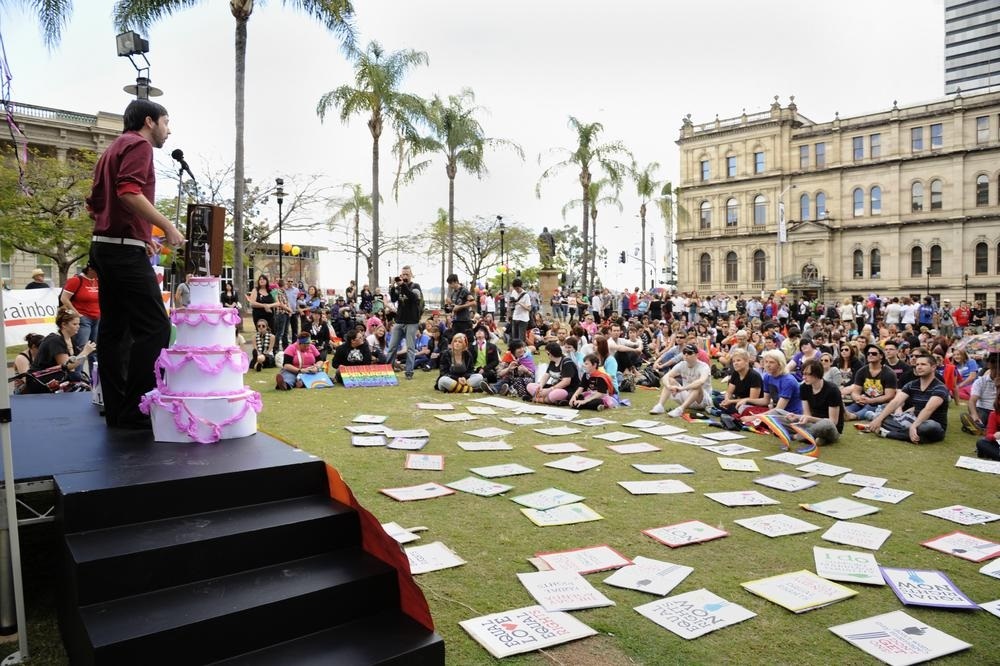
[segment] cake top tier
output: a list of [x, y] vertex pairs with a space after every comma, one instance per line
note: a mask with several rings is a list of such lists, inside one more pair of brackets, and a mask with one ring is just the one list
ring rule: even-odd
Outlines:
[[207, 276], [203, 277], [193, 277], [186, 281], [191, 293], [191, 306], [206, 306], [219, 305], [221, 301], [221, 292], [220, 287], [221, 281], [220, 277]]

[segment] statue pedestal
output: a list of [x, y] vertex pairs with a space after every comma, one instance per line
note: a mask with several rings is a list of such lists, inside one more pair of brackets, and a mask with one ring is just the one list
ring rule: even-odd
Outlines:
[[559, 277], [561, 271], [550, 268], [544, 268], [539, 271], [539, 293], [540, 307], [543, 313], [551, 317], [552, 315], [551, 304], [551, 299], [554, 292], [561, 287]]

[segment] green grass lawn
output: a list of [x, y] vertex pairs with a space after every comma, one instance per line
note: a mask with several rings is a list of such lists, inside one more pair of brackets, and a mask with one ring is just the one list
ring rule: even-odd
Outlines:
[[[422, 373], [394, 388], [274, 392], [272, 372], [247, 374], [247, 384], [264, 394], [265, 408], [259, 419], [260, 429], [324, 458], [339, 470], [360, 501], [381, 520], [428, 527], [419, 543], [441, 540], [468, 562], [465, 566], [416, 577], [427, 597], [439, 632], [445, 637], [449, 663], [463, 666], [496, 662], [457, 625], [463, 619], [534, 604], [514, 574], [535, 570], [526, 560], [537, 552], [607, 544], [629, 557], [641, 555], [695, 568], [674, 594], [704, 587], [759, 614], [753, 619], [691, 641], [683, 640], [631, 610], [655, 597], [602, 584], [608, 573], [590, 574], [587, 579], [617, 603], [612, 607], [573, 613], [600, 633], [600, 638], [583, 639], [601, 647], [582, 658], [583, 645], [505, 659], [509, 664], [724, 664], [873, 663], [872, 659], [828, 631], [827, 627], [902, 608], [915, 618], [974, 645], [972, 649], [946, 659], [946, 663], [999, 663], [995, 646], [1000, 620], [987, 613], [903, 607], [888, 587], [853, 586], [860, 594], [828, 607], [797, 615], [741, 589], [740, 582], [813, 567], [812, 546], [851, 549], [819, 538], [834, 519], [799, 509], [798, 504], [849, 496], [859, 488], [837, 483], [837, 478], [817, 477], [818, 486], [792, 494], [752, 484], [754, 478], [780, 472], [796, 474], [795, 467], [762, 459], [779, 451], [776, 438], [751, 435], [743, 442], [761, 451], [749, 455], [762, 468], [760, 473], [723, 471], [713, 453], [647, 436], [637, 440], [660, 445], [661, 452], [622, 456], [591, 437], [616, 427], [581, 428], [581, 434], [556, 439], [532, 432], [537, 426], [509, 426], [499, 421], [500, 414], [465, 423], [444, 423], [413, 406], [420, 401], [452, 402], [461, 410], [477, 395], [444, 395], [431, 390], [436, 373]], [[977, 572], [980, 565], [922, 547], [919, 542], [957, 530], [1000, 541], [1000, 523], [964, 527], [920, 512], [957, 503], [1000, 513], [998, 477], [953, 467], [958, 455], [974, 455], [974, 438], [959, 431], [958, 408], [953, 406], [948, 440], [936, 445], [916, 446], [860, 434], [850, 427], [841, 442], [822, 449], [819, 460], [852, 468], [853, 472], [889, 478], [888, 486], [915, 492], [898, 505], [872, 502], [881, 512], [856, 520], [894, 531], [875, 556], [882, 565], [943, 570], [974, 602], [1000, 599], [1000, 581]], [[55, 626], [50, 579], [54, 574], [53, 533], [45, 527], [25, 529], [32, 663], [61, 663], [64, 659]], [[352, 447], [345, 426], [359, 413], [385, 414], [393, 428], [425, 427], [433, 433], [424, 453], [445, 454], [445, 472], [404, 470], [405, 451]], [[468, 467], [518, 461], [537, 473], [499, 480], [515, 487], [505, 496], [482, 498], [462, 493], [427, 501], [399, 503], [379, 493], [379, 489], [428, 481], [451, 482], [469, 475]], [[507, 497], [554, 486], [581, 495], [605, 519], [580, 525], [542, 528], [534, 526]], [[694, 494], [631, 496], [616, 482], [662, 478], [637, 472], [632, 463], [683, 463], [696, 473], [674, 476], [696, 489]], [[672, 550], [641, 534], [641, 530], [695, 518], [730, 531], [729, 538]], [[532, 448], [534, 444], [575, 440], [605, 464], [577, 475], [542, 466], [555, 459]], [[735, 524], [734, 519], [782, 512], [822, 527], [813, 533], [770, 539]], [[455, 445], [463, 431], [492, 425], [515, 431], [505, 438], [515, 450], [496, 452], [465, 452]], [[756, 489], [781, 502], [779, 506], [727, 508], [703, 496], [704, 492]], [[644, 390], [630, 395], [635, 407], [600, 413], [619, 423], [646, 417], [655, 393]], [[700, 433], [708, 428], [657, 416]]]

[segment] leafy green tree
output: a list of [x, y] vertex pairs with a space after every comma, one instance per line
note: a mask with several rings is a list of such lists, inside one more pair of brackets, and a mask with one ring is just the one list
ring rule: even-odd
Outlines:
[[330, 201], [334, 209], [329, 225], [332, 232], [337, 222], [353, 221], [354, 230], [355, 258], [354, 277], [355, 285], [359, 286], [360, 231], [360, 220], [362, 214], [371, 217], [373, 209], [371, 197], [363, 192], [361, 184], [353, 183], [346, 183], [340, 187], [349, 191], [347, 196]]
[[[233, 203], [234, 275], [241, 276], [246, 274], [243, 263], [244, 255], [244, 240], [243, 225], [245, 193], [244, 135], [245, 117], [245, 83], [247, 40], [247, 25], [255, 5], [255, 0], [229, 0], [230, 10], [236, 22], [235, 41], [235, 134], [233, 183], [234, 187]], [[354, 9], [350, 0], [283, 0], [283, 4], [301, 10], [318, 21], [340, 39], [342, 45], [349, 53], [354, 47]], [[136, 29], [147, 31], [151, 24], [182, 9], [198, 4], [198, 0], [117, 0], [113, 11], [115, 27], [120, 30]], [[46, 4], [66, 4], [69, 0], [30, 0]]]
[[[474, 115], [483, 108], [475, 105], [475, 95], [471, 89], [465, 88], [457, 95], [451, 95], [445, 100], [436, 95], [420, 111], [420, 122], [428, 128], [428, 135], [420, 135], [413, 127], [401, 134], [395, 149], [401, 160], [394, 189], [397, 200], [399, 184], [410, 182], [429, 167], [433, 160], [427, 159], [413, 164], [412, 160], [426, 154], [441, 154], [445, 161], [445, 171], [449, 181], [448, 202], [448, 244], [447, 273], [454, 273], [455, 237], [455, 219], [454, 215], [455, 181], [459, 168], [481, 179], [487, 172], [484, 156], [485, 148], [507, 147], [513, 150], [524, 160], [523, 150], [516, 143], [503, 139], [485, 137], [483, 127]], [[406, 170], [401, 170], [404, 159], [408, 162]]]
[[536, 196], [540, 199], [542, 183], [567, 168], [578, 169], [578, 177], [581, 187], [583, 246], [581, 281], [582, 290], [586, 291], [588, 286], [587, 266], [589, 255], [589, 189], [596, 169], [601, 169], [614, 184], [620, 185], [622, 178], [629, 170], [628, 165], [633, 161], [629, 152], [621, 141], [599, 144], [599, 135], [604, 129], [601, 123], [581, 123], [577, 118], [569, 116], [569, 127], [576, 133], [576, 145], [573, 149], [563, 148], [555, 148], [550, 151], [560, 156], [560, 160], [544, 170], [536, 186]]
[[[472, 284], [485, 277], [502, 265], [501, 258], [501, 240], [496, 220], [478, 216], [469, 220], [461, 221], [455, 225], [455, 257]], [[536, 248], [536, 236], [530, 229], [515, 223], [506, 225], [503, 250], [507, 258], [507, 264], [523, 271], [527, 261]]]
[[674, 215], [684, 212], [681, 206], [675, 201], [676, 195], [670, 180], [664, 182], [660, 190], [660, 195], [656, 202], [664, 222], [665, 234], [665, 249], [667, 256], [667, 284], [676, 286], [676, 264], [674, 250]]
[[6, 6], [20, 6], [35, 13], [41, 29], [43, 38], [47, 47], [52, 48], [58, 43], [61, 38], [62, 32], [72, 12], [72, 0], [0, 0], [0, 9]]
[[[90, 193], [96, 157], [93, 153], [72, 153], [64, 160], [40, 154], [29, 148], [29, 159], [23, 166], [23, 181], [18, 170], [11, 168], [0, 169], [0, 225], [5, 243], [24, 252], [49, 258], [58, 268], [60, 285], [66, 282], [71, 266], [87, 256], [91, 240], [93, 222], [86, 209], [85, 199]], [[11, 163], [16, 158], [8, 147], [1, 158]]]
[[446, 256], [449, 244], [448, 213], [443, 208], [439, 208], [435, 219], [420, 236], [420, 240], [425, 250], [424, 254], [429, 259], [440, 255], [440, 280], [439, 284], [440, 296], [440, 307], [444, 307], [446, 273]]
[[[556, 243], [556, 251], [553, 261], [553, 267], [560, 270], [564, 273], [564, 284], [573, 289], [580, 288], [582, 260], [584, 247], [578, 225], [567, 225], [558, 230], [551, 230]], [[597, 250], [597, 260], [607, 264], [607, 249], [600, 246]]]
[[372, 153], [372, 187], [371, 192], [372, 210], [371, 259], [368, 264], [373, 268], [372, 285], [379, 285], [380, 230], [379, 210], [381, 199], [379, 191], [379, 143], [386, 121], [400, 134], [411, 126], [412, 121], [422, 107], [423, 99], [400, 90], [402, 79], [410, 69], [428, 62], [427, 53], [410, 50], [403, 50], [387, 54], [378, 42], [371, 41], [363, 52], [352, 48], [349, 53], [355, 70], [354, 86], [343, 85], [323, 95], [317, 105], [316, 112], [322, 122], [331, 108], [337, 108], [342, 122], [346, 124], [353, 115], [368, 114], [367, 124], [373, 140]]
[[[596, 277], [596, 260], [598, 252], [597, 241], [597, 222], [599, 208], [603, 206], [612, 206], [617, 208], [620, 213], [623, 209], [622, 204], [619, 198], [620, 188], [608, 178], [593, 180], [588, 188], [588, 195], [586, 202], [590, 215], [592, 230], [592, 237], [590, 257], [591, 261], [591, 274]], [[579, 199], [573, 199], [564, 206], [562, 212], [564, 220], [568, 210], [582, 206], [584, 202]]]

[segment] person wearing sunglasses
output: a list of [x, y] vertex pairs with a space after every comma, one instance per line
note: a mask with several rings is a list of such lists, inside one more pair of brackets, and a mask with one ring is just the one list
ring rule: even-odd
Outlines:
[[851, 420], [871, 420], [895, 398], [897, 386], [895, 373], [884, 365], [884, 353], [878, 345], [870, 344], [865, 347], [864, 351], [867, 364], [856, 372], [850, 391], [853, 404], [847, 407], [846, 419]]

